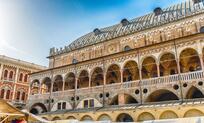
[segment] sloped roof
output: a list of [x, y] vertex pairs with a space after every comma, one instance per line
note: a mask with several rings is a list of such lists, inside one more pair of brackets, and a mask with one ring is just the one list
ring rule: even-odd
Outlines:
[[133, 33], [141, 31], [145, 29], [154, 27], [159, 26], [164, 24], [182, 19], [186, 17], [194, 15], [200, 13], [202, 13], [204, 9], [204, 3], [202, 2], [194, 4], [193, 0], [189, 0], [182, 3], [168, 7], [169, 8], [162, 9], [162, 13], [158, 15], [157, 16], [154, 12], [128, 21], [130, 23], [124, 26], [120, 23], [112, 26], [100, 29], [101, 34], [95, 35], [93, 31], [77, 39], [67, 46], [62, 50], [57, 53], [58, 54], [66, 52], [69, 52], [80, 48], [109, 40], [114, 38]]

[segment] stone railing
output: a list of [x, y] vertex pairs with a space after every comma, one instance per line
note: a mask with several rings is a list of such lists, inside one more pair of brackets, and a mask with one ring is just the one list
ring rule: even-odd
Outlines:
[[[93, 87], [81, 88], [76, 90], [76, 94], [79, 95], [85, 95], [93, 93], [97, 93], [102, 91], [105, 90], [113, 90], [128, 89], [140, 86], [149, 85], [149, 86], [153, 85], [168, 84], [175, 83], [179, 81], [184, 81], [195, 80], [199, 80], [202, 78], [204, 78], [204, 74], [203, 71], [198, 71], [194, 72], [184, 73], [172, 75], [159, 77], [148, 79], [139, 80], [127, 82], [120, 83], [120, 82], [118, 83], [106, 85], [102, 86], [104, 85]], [[69, 90], [58, 92], [52, 92], [52, 96], [55, 97], [69, 96], [73, 96], [75, 94], [75, 90], [73, 89], [74, 90]], [[48, 94], [45, 94], [31, 95], [30, 98], [35, 99], [44, 99], [49, 97], [50, 96], [49, 92]]]

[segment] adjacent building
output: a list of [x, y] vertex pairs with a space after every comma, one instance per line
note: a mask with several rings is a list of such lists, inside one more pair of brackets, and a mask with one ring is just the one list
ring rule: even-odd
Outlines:
[[27, 101], [30, 89], [29, 86], [30, 76], [29, 74], [33, 72], [35, 72], [46, 69], [46, 67], [45, 67], [31, 63], [30, 63], [16, 59], [1, 55], [0, 56], [0, 98], [10, 102], [16, 106], [16, 107], [20, 108], [24, 107]]
[[108, 27], [100, 29], [96, 28], [91, 32], [79, 38], [63, 48], [51, 48], [49, 59], [49, 69], [31, 73], [31, 93], [27, 106], [31, 113], [38, 114], [47, 120], [72, 119], [76, 119], [82, 121], [89, 120], [97, 121], [108, 120], [120, 122], [147, 121], [147, 120], [179, 118], [187, 117], [204, 116], [204, 22], [204, 3], [200, 0], [190, 0], [162, 9], [159, 7], [154, 9], [152, 13], [130, 20], [124, 19], [118, 24]]

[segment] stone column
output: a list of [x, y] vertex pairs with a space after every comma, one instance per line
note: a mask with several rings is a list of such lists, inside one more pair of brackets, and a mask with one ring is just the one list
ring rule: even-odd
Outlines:
[[123, 83], [123, 69], [120, 70], [121, 78], [121, 83]]
[[139, 67], [139, 77], [141, 81], [142, 79], [142, 69], [143, 68]]
[[157, 65], [157, 74], [159, 78], [160, 76], [160, 64], [159, 63], [155, 64]]
[[63, 78], [63, 82], [62, 91], [66, 90], [65, 89], [65, 80]]
[[0, 81], [2, 79], [3, 69], [4, 64], [1, 64], [0, 69]]
[[91, 75], [89, 75], [89, 89], [91, 86]]
[[18, 82], [19, 68], [16, 68], [16, 72], [15, 76], [14, 85], [12, 99], [12, 101], [15, 100], [16, 86], [17, 81]]

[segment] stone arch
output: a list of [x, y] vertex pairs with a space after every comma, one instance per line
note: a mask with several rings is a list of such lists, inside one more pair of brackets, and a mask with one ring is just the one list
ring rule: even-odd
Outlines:
[[41, 103], [35, 103], [35, 104], [31, 106], [30, 111], [30, 113], [37, 114], [43, 113], [48, 111], [45, 105]]
[[135, 61], [131, 60], [129, 61], [128, 61], [124, 64], [123, 71], [123, 82], [127, 82], [132, 81], [139, 80], [139, 69], [138, 65]]
[[45, 77], [42, 81], [41, 88], [41, 93], [47, 93], [51, 92], [51, 79], [49, 77]]
[[151, 120], [155, 120], [155, 118], [151, 113], [147, 112], [144, 112], [140, 114], [137, 119], [138, 122], [147, 121]]
[[163, 89], [159, 89], [161, 90], [157, 90], [153, 92], [147, 97], [146, 102], [155, 102], [166, 101], [179, 100], [179, 98], [176, 94], [169, 90]]
[[156, 77], [158, 77], [157, 71], [157, 67], [156, 60], [154, 57], [150, 56], [145, 58], [144, 59], [142, 62], [142, 69], [141, 74], [142, 72], [142, 78], [145, 79]]
[[77, 119], [77, 118], [73, 116], [69, 116], [65, 119], [72, 120]]
[[112, 105], [119, 105], [119, 99], [120, 101], [119, 95], [123, 100], [124, 98], [123, 103], [126, 104], [136, 104], [139, 102], [135, 99], [136, 98], [132, 96], [132, 95], [124, 93], [120, 94], [118, 94], [114, 96], [113, 97], [109, 104]]
[[113, 64], [109, 66], [106, 73], [106, 84], [110, 84], [119, 83], [121, 82], [121, 75], [120, 66], [117, 65], [117, 64]]
[[193, 86], [188, 90], [188, 91], [186, 95], [186, 99], [191, 99], [200, 98], [204, 98], [204, 95], [197, 87]]
[[80, 120], [81, 121], [93, 121], [93, 118], [91, 116], [87, 115], [83, 116]]
[[180, 54], [180, 59], [179, 57], [181, 73], [189, 72], [198, 71], [196, 70], [201, 70], [201, 66], [200, 59], [198, 53], [195, 49], [191, 48], [187, 48], [183, 50]]
[[184, 115], [184, 119], [186, 117], [195, 117], [204, 116], [204, 113], [197, 109], [191, 109], [187, 111], [186, 111]]
[[178, 118], [178, 116], [175, 112], [168, 110], [169, 111], [165, 111], [160, 115], [159, 119], [173, 119]]
[[98, 68], [95, 68], [91, 76], [91, 87], [103, 85], [104, 84], [104, 80], [103, 69], [100, 67], [96, 67]]
[[171, 75], [178, 73], [177, 64], [176, 59], [174, 54], [168, 52], [162, 55], [161, 56], [159, 60], [159, 66], [160, 72], [160, 76], [164, 76]]
[[78, 83], [78, 87], [76, 88], [85, 88], [89, 87], [89, 78], [90, 80], [89, 76], [89, 72], [86, 70], [82, 70], [79, 75]]
[[99, 116], [97, 120], [98, 121], [112, 121], [110, 116], [106, 114], [103, 114]]
[[68, 73], [65, 77], [65, 81], [64, 79], [65, 82], [65, 85], [64, 90], [70, 90], [75, 89], [75, 84], [76, 78], [74, 73], [72, 72]]
[[32, 81], [30, 85], [31, 89], [31, 93], [32, 95], [37, 94], [39, 94], [40, 88], [40, 81], [37, 79], [36, 79]]
[[61, 120], [61, 118], [57, 116], [53, 118], [52, 121]]
[[126, 113], [122, 113], [118, 115], [116, 119], [116, 122], [134, 122], [133, 117], [130, 115]]
[[54, 77], [53, 88], [53, 92], [62, 91], [63, 89], [63, 77], [61, 75], [57, 75]]

